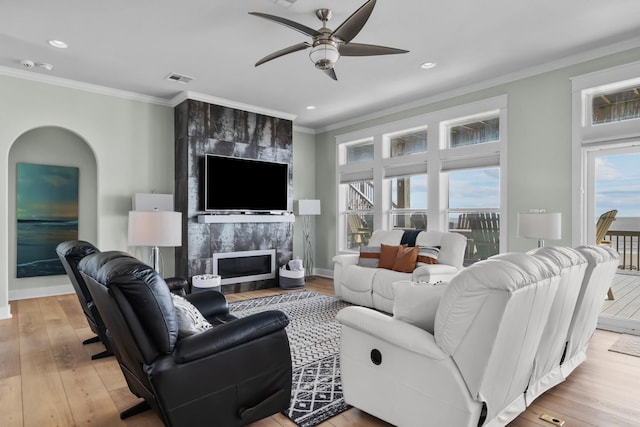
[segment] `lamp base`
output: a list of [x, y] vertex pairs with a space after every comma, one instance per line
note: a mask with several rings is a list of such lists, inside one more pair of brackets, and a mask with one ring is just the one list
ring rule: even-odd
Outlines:
[[156, 271], [159, 274], [161, 274], [160, 270], [161, 266], [160, 267], [161, 262], [160, 257], [160, 250], [158, 246], [154, 246], [151, 250], [151, 254], [152, 266]]

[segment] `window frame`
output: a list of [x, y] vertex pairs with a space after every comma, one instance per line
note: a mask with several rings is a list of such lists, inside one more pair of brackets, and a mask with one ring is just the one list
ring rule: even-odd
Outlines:
[[640, 60], [632, 63], [622, 65], [571, 78], [572, 88], [572, 225], [571, 241], [573, 246], [588, 244], [595, 239], [590, 236], [595, 236], [595, 226], [592, 222], [594, 207], [589, 205], [589, 192], [593, 191], [588, 169], [589, 157], [593, 151], [600, 150], [604, 148], [623, 148], [637, 145], [640, 137], [640, 119], [635, 119], [592, 125], [591, 121], [592, 113], [592, 96], [606, 92], [613, 91], [640, 84]]
[[[508, 124], [507, 117], [508, 95], [501, 95], [495, 97], [354, 131], [336, 136], [336, 219], [336, 253], [354, 252], [345, 249], [342, 242], [346, 240], [346, 224], [345, 217], [346, 199], [343, 193], [341, 176], [356, 176], [360, 173], [372, 177], [375, 191], [373, 216], [374, 220], [373, 229], [389, 229], [392, 220], [390, 179], [394, 175], [389, 171], [395, 171], [397, 177], [422, 173], [427, 173], [427, 226], [429, 230], [448, 231], [448, 179], [444, 178], [443, 165], [448, 165], [449, 170], [476, 168], [482, 166], [500, 167], [500, 251], [504, 251], [506, 246], [507, 214], [506, 216], [507, 146]], [[499, 119], [500, 137], [498, 141], [481, 143], [453, 148], [447, 148], [445, 127], [454, 122], [482, 117], [486, 118], [493, 115]], [[390, 139], [396, 135], [427, 129], [427, 152], [391, 157]], [[364, 141], [374, 141], [374, 159], [368, 162], [346, 164], [345, 147]], [[404, 169], [411, 172], [401, 175], [396, 172]]]

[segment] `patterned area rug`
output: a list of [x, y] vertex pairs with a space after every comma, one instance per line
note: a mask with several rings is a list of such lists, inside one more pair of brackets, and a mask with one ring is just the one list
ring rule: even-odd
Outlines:
[[622, 334], [609, 350], [610, 351], [621, 353], [638, 357], [640, 357], [640, 336], [633, 335], [629, 334]]
[[290, 342], [293, 370], [292, 396], [290, 408], [283, 413], [301, 427], [313, 427], [351, 407], [344, 402], [340, 378], [339, 351], [340, 325], [335, 318], [339, 310], [350, 305], [335, 298], [304, 290], [280, 295], [235, 302], [229, 304], [231, 313], [239, 317], [243, 317], [257, 312], [274, 309], [283, 311], [289, 316], [290, 322], [286, 329]]

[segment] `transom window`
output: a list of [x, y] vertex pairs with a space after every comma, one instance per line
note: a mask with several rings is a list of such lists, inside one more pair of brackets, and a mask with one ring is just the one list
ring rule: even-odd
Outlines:
[[592, 125], [615, 122], [640, 118], [640, 85], [634, 87], [592, 95]]
[[397, 157], [419, 153], [423, 153], [427, 151], [427, 130], [426, 129], [413, 132], [391, 136], [390, 137], [390, 157]]
[[373, 160], [374, 154], [374, 146], [372, 140], [371, 141], [353, 144], [346, 147], [346, 161], [348, 164], [364, 162]]
[[497, 116], [480, 119], [472, 119], [459, 124], [453, 122], [448, 126], [449, 132], [449, 147], [454, 148], [488, 142], [499, 141], [500, 137], [500, 132], [499, 119]]

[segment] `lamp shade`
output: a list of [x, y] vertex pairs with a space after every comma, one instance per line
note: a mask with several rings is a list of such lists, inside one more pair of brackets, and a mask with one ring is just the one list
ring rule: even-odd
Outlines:
[[128, 242], [129, 246], [147, 246], [170, 247], [181, 246], [182, 235], [181, 231], [182, 225], [182, 216], [181, 212], [166, 211], [130, 211], [128, 221]]
[[320, 200], [306, 199], [298, 200], [298, 215], [321, 215], [321, 205]]
[[539, 213], [519, 213], [518, 218], [518, 236], [524, 238], [557, 240], [561, 239], [561, 213], [547, 213], [541, 212]]

